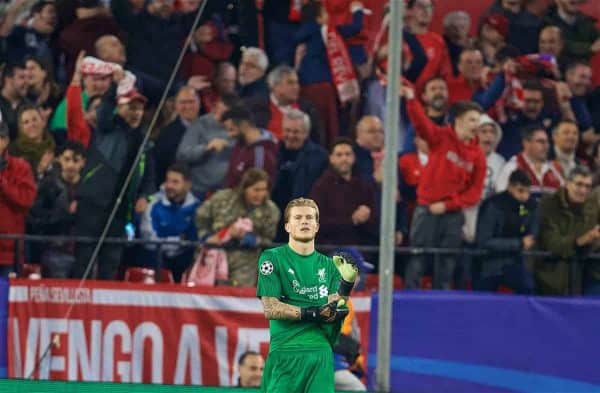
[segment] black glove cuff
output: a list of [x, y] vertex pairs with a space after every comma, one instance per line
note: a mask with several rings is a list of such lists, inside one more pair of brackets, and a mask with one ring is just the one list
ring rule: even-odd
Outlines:
[[338, 294], [341, 296], [350, 296], [350, 294], [354, 286], [354, 283], [349, 282], [344, 280], [345, 279], [341, 279], [340, 282], [338, 290]]
[[319, 311], [318, 307], [308, 307], [304, 308], [301, 308], [301, 314], [300, 319], [303, 321], [312, 321], [314, 322], [319, 320]]

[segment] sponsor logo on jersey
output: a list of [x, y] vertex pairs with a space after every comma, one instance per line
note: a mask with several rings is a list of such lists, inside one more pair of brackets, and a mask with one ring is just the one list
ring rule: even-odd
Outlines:
[[319, 269], [317, 274], [319, 277], [319, 282], [325, 282], [326, 280], [326, 275], [325, 268], [320, 268], [322, 269]]
[[262, 263], [259, 270], [262, 275], [269, 275], [273, 273], [274, 269], [273, 263], [272, 262], [267, 260]]

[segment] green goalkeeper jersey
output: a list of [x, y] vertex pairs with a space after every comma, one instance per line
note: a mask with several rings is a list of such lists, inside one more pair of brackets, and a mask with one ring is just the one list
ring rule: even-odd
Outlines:
[[[265, 250], [261, 255], [258, 262], [258, 273], [257, 296], [277, 298], [284, 303], [300, 307], [320, 306], [327, 303], [329, 295], [337, 292], [341, 276], [330, 258], [316, 251], [305, 257], [294, 252], [287, 244], [276, 248]], [[286, 350], [302, 348], [320, 348], [333, 346], [338, 338], [342, 321], [330, 324], [301, 321], [270, 320], [270, 352], [282, 349]]]

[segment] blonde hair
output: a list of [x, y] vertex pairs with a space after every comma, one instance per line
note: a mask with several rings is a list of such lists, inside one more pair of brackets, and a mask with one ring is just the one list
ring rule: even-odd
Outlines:
[[288, 203], [285, 209], [284, 214], [284, 223], [288, 223], [289, 221], [291, 210], [294, 207], [310, 207], [316, 210], [316, 221], [319, 222], [319, 209], [315, 201], [311, 199], [301, 197], [294, 199]]

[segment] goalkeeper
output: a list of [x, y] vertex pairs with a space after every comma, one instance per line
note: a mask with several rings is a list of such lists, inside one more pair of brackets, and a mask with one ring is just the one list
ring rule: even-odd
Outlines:
[[351, 258], [345, 255], [335, 255], [333, 259], [315, 251], [315, 237], [319, 227], [319, 211], [315, 201], [299, 197], [288, 204], [284, 213], [284, 226], [290, 237], [287, 245], [263, 251], [258, 262], [258, 273], [257, 296], [261, 298], [266, 318], [270, 321], [270, 348], [266, 363], [261, 386], [263, 392], [299, 393], [308, 392], [323, 393], [334, 392], [334, 371], [332, 346], [337, 342], [343, 320], [348, 311], [345, 305], [355, 281], [358, 271]]

